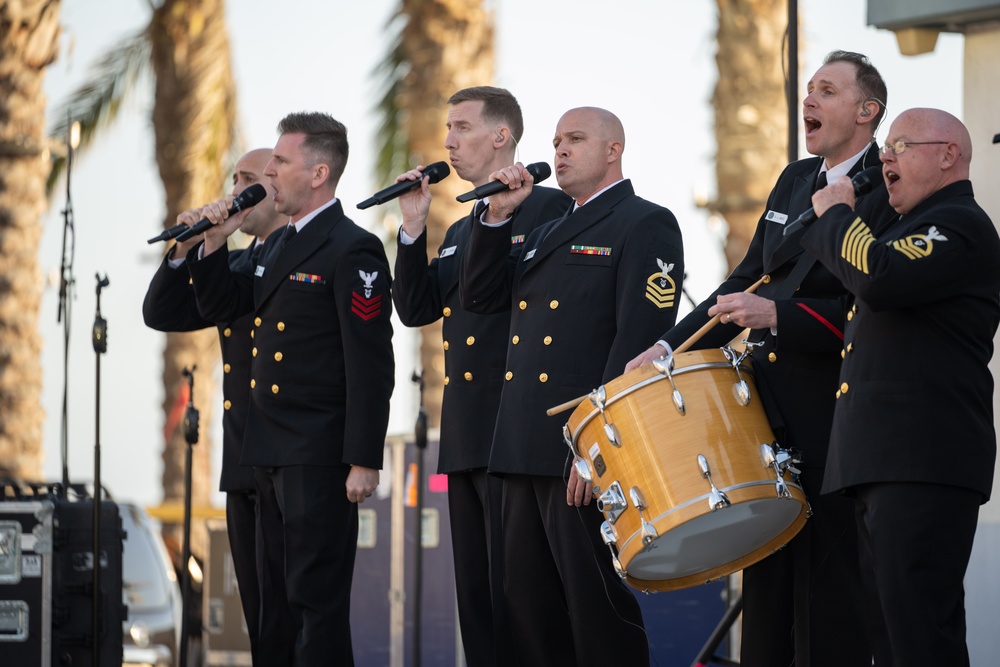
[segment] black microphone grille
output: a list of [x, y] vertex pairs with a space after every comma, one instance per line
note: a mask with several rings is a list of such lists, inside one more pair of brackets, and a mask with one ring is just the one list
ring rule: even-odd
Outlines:
[[445, 161], [439, 161], [426, 166], [422, 172], [424, 176], [428, 177], [430, 184], [434, 184], [439, 182], [450, 174], [450, 167]]
[[551, 174], [551, 168], [546, 162], [538, 162], [527, 165], [526, 169], [532, 176], [535, 183], [541, 182], [548, 178]]
[[873, 190], [880, 184], [884, 182], [882, 178], [882, 166], [878, 165], [867, 168], [855, 175], [852, 181], [856, 195], [866, 194]]
[[259, 182], [248, 187], [238, 194], [234, 199], [233, 205], [236, 210], [240, 211], [246, 208], [254, 206], [263, 200], [267, 195], [265, 187]]

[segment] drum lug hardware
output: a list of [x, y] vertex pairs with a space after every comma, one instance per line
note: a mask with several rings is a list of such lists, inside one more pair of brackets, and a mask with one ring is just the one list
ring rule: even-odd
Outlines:
[[719, 490], [715, 485], [711, 477], [711, 473], [707, 459], [703, 454], [699, 454], [697, 459], [703, 478], [707, 479], [710, 485], [709, 504], [712, 512], [723, 508], [730, 507], [731, 503], [725, 493]]
[[573, 454], [574, 456], [578, 456], [578, 452], [576, 450], [572, 441], [571, 435], [568, 423], [563, 425], [563, 435], [564, 441], [567, 446]]
[[686, 408], [684, 398], [675, 385], [672, 375], [674, 364], [674, 359], [672, 354], [665, 357], [655, 359], [651, 362], [656, 370], [663, 375], [670, 381], [672, 389], [672, 399], [675, 406], [680, 415], [684, 416], [686, 413]]
[[760, 448], [761, 456], [763, 460], [765, 468], [769, 467], [774, 469], [776, 476], [775, 488], [777, 497], [784, 499], [791, 499], [792, 496], [784, 480], [784, 475], [787, 469], [797, 476], [799, 471], [791, 464], [794, 460], [792, 456], [785, 450], [781, 449], [775, 450], [772, 446], [766, 443], [761, 443]]
[[603, 385], [589, 395], [591, 402], [603, 413], [606, 403], [607, 396], [605, 388]]
[[605, 492], [600, 495], [597, 500], [597, 506], [600, 511], [604, 512], [608, 520], [613, 524], [628, 506], [621, 486], [618, 481], [614, 481]]
[[573, 464], [577, 472], [578, 477], [583, 481], [588, 483], [592, 482], [592, 476], [589, 468], [585, 460], [577, 458]]
[[630, 489], [629, 496], [636, 509], [641, 512], [646, 510], [647, 506], [643, 495], [641, 491], [637, 486], [634, 486]]
[[740, 406], [745, 407], [750, 404], [751, 396], [748, 384], [746, 382], [741, 376], [739, 381], [734, 384], [734, 392]]
[[610, 546], [616, 544], [617, 538], [615, 529], [607, 520], [601, 523], [601, 533], [602, 539], [605, 544]]
[[648, 545], [652, 544], [659, 536], [658, 532], [652, 524], [643, 519], [641, 520], [641, 536], [643, 544]]
[[616, 447], [621, 447], [621, 441], [619, 432], [616, 426], [612, 423], [605, 423], [604, 428], [605, 435], [610, 443], [611, 444]]

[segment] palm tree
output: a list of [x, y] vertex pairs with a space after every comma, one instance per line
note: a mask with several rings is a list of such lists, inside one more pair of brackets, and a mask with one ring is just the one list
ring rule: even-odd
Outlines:
[[37, 326], [43, 283], [38, 261], [38, 251], [42, 230], [39, 220], [45, 205], [45, 181], [48, 170], [44, 122], [46, 101], [41, 87], [45, 71], [58, 54], [60, 0], [24, 0], [20, 2], [0, 2], [0, 467], [6, 473], [35, 480], [41, 476], [43, 411], [41, 405], [42, 372], [40, 358], [41, 344]]
[[717, 54], [718, 80], [712, 100], [715, 119], [715, 133], [718, 150], [716, 161], [717, 199], [711, 207], [727, 219], [729, 231], [725, 252], [730, 270], [736, 266], [745, 253], [770, 190], [786, 163], [787, 122], [782, 51], [774, 46], [782, 43], [786, 25], [786, 0], [717, 0], [718, 8]]
[[[426, 164], [446, 158], [443, 146], [446, 132], [447, 99], [460, 88], [491, 84], [494, 70], [492, 14], [484, 9], [482, 0], [402, 0], [400, 7], [390, 20], [390, 26], [398, 30], [393, 46], [376, 73], [386, 83], [378, 107], [382, 117], [378, 133], [378, 158], [376, 169], [379, 182], [386, 182], [416, 164]], [[431, 425], [439, 425], [444, 367], [441, 326], [439, 322], [421, 328], [421, 365], [424, 372], [426, 406]], [[449, 225], [468, 211], [468, 206], [455, 202], [455, 197], [468, 188], [460, 179], [452, 178], [435, 185], [435, 200], [427, 221], [427, 252], [434, 257]]]
[[[218, 198], [224, 190], [226, 175], [236, 147], [236, 98], [224, 12], [224, 0], [162, 0], [157, 4], [151, 2], [152, 14], [149, 25], [108, 52], [94, 68], [90, 79], [69, 96], [59, 117], [80, 120], [82, 150], [103, 127], [114, 121], [122, 102], [139, 88], [136, 84], [151, 77], [154, 86], [152, 119], [158, 168], [164, 188], [166, 207], [163, 227], [172, 227], [179, 212]], [[163, 355], [164, 419], [177, 402], [183, 385], [182, 368], [198, 366], [194, 400], [203, 424], [212, 424], [212, 408], [216, 393], [211, 371], [219, 356], [216, 331], [210, 329], [188, 334], [167, 334]], [[163, 484], [165, 502], [180, 501], [184, 495], [184, 467], [186, 444], [181, 428], [165, 434]], [[210, 440], [204, 427], [194, 451], [192, 503], [207, 505], [213, 484], [210, 474]], [[200, 532], [192, 535], [196, 552], [204, 537]], [[57, 122], [52, 134], [64, 133], [64, 120]], [[54, 170], [57, 174], [61, 164], [57, 161]]]

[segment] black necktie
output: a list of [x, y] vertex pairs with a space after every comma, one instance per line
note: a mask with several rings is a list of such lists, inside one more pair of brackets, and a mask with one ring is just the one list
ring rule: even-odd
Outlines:
[[251, 264], [255, 267], [259, 264], [262, 250], [263, 244], [256, 240], [252, 249], [250, 256], [251, 260]]
[[488, 206], [486, 202], [482, 200], [478, 200], [474, 206], [473, 210], [472, 215], [474, 221], [480, 221], [484, 212]]
[[818, 176], [816, 180], [816, 184], [813, 191], [814, 193], [819, 190], [825, 188], [828, 184], [827, 175], [827, 171], [822, 171]]
[[292, 224], [288, 224], [284, 230], [281, 238], [279, 242], [278, 247], [279, 251], [284, 248], [291, 239], [296, 235], [297, 231], [296, 227]]

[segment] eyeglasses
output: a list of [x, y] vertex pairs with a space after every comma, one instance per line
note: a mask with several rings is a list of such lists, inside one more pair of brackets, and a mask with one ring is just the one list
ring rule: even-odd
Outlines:
[[898, 140], [892, 143], [887, 143], [881, 148], [880, 153], [884, 155], [891, 151], [893, 155], [899, 155], [904, 153], [908, 147], [918, 145], [943, 144], [947, 144], [950, 142], [938, 141], [929, 141], [921, 142]]

